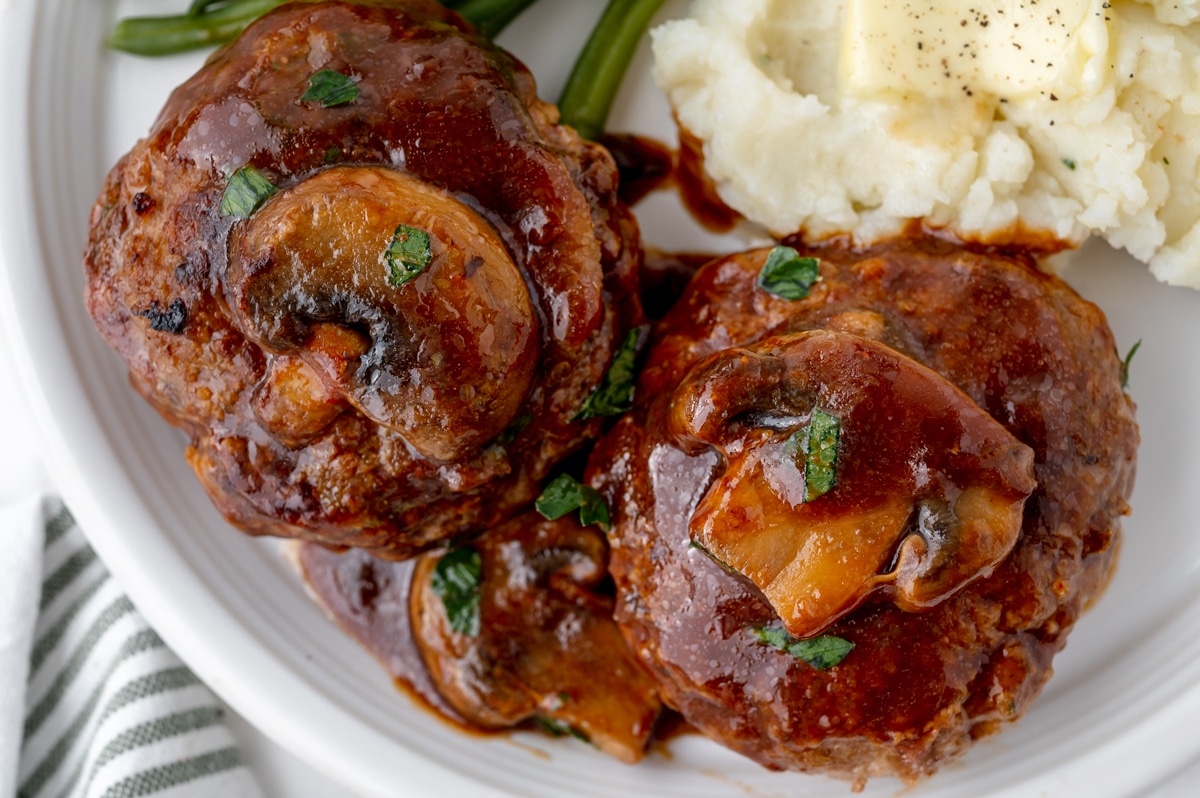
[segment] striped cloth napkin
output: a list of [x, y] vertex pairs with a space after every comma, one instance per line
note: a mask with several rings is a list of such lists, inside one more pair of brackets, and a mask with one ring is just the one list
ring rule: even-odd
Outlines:
[[139, 796], [262, 798], [252, 773], [243, 765], [216, 698], [146, 624], [95, 555], [67, 510], [56, 502], [38, 499], [0, 507], [0, 795], [22, 798], [132, 798]]

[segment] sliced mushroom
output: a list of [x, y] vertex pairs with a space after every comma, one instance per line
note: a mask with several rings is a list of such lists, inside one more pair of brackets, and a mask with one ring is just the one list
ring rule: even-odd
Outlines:
[[[612, 599], [598, 590], [606, 577], [607, 551], [602, 533], [566, 517], [550, 522], [530, 512], [469, 543], [475, 577], [437, 575], [443, 557], [428, 554], [417, 563], [410, 600], [412, 626], [419, 650], [440, 695], [466, 719], [486, 728], [504, 728], [538, 718], [585, 738], [610, 755], [629, 763], [641, 759], [661, 707], [654, 682], [641, 668], [612, 618]], [[466, 618], [461, 587], [466, 582], [476, 585], [476, 617]], [[447, 596], [445, 584], [454, 583], [455, 596]]]
[[[517, 414], [533, 380], [538, 337], [532, 302], [522, 275], [495, 231], [482, 217], [450, 194], [398, 171], [382, 167], [334, 167], [321, 172], [277, 194], [246, 221], [237, 224], [230, 237], [230, 262], [226, 291], [235, 320], [248, 337], [273, 354], [299, 354], [367, 417], [400, 433], [421, 455], [446, 462], [465, 456], [503, 431]], [[329, 324], [366, 343], [361, 352], [330, 352]], [[428, 251], [396, 252], [409, 237], [428, 238]]]
[[[915, 611], [937, 604], [973, 580], [986, 575], [1010, 552], [1020, 532], [1025, 500], [1034, 489], [1033, 453], [955, 386], [930, 369], [880, 343], [836, 331], [810, 331], [773, 338], [747, 349], [724, 350], [698, 362], [673, 395], [670, 421], [672, 434], [690, 450], [713, 445], [725, 455], [727, 467], [695, 509], [688, 527], [694, 541], [759, 587], [794, 637], [809, 637], [820, 631], [878, 591], [904, 610]], [[822, 418], [837, 419], [836, 457], [806, 449], [805, 431]], [[827, 491], [814, 496], [813, 483], [819, 477]]]

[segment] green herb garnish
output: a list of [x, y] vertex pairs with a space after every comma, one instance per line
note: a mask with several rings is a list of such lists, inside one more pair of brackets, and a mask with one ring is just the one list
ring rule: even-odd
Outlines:
[[550, 736], [555, 737], [571, 736], [585, 743], [591, 744], [590, 738], [585, 734], [572, 726], [547, 716], [537, 715], [534, 719], [535, 725], [542, 731]]
[[580, 521], [584, 526], [595, 523], [607, 530], [610, 524], [610, 515], [603, 498], [596, 490], [579, 482], [567, 474], [561, 474], [547, 485], [535, 503], [535, 509], [546, 519], [555, 520], [577, 509], [580, 511]]
[[477, 636], [480, 630], [480, 585], [482, 573], [481, 555], [476, 550], [466, 547], [460, 547], [451, 550], [441, 557], [434, 568], [431, 580], [431, 589], [442, 601], [451, 628], [454, 632], [469, 636]]
[[247, 165], [236, 170], [230, 177], [220, 202], [220, 213], [240, 219], [249, 218], [265, 201], [278, 192], [277, 188], [253, 166]]
[[1068, 158], [1062, 158], [1061, 161], [1068, 169], [1073, 171], [1076, 169], [1077, 165], [1076, 161], [1072, 159]]
[[759, 641], [785, 652], [819, 670], [826, 670], [840, 663], [855, 646], [852, 642], [836, 636], [824, 636], [800, 640], [793, 638], [782, 628], [777, 626], [751, 628], [752, 632]]
[[416, 277], [428, 266], [432, 259], [429, 234], [422, 230], [402, 224], [396, 228], [393, 239], [383, 256], [389, 268], [388, 284], [394, 287], [399, 287]]
[[622, 345], [616, 353], [608, 370], [598, 387], [586, 398], [573, 420], [584, 420], [602, 416], [619, 415], [628, 411], [631, 407], [635, 384], [635, 368], [639, 342], [644, 328], [640, 326], [630, 331]]
[[718, 557], [704, 545], [693, 540], [689, 542], [689, 547], [700, 551], [715, 563], [731, 574], [739, 573], [731, 566]]
[[584, 526], [595, 524], [605, 531], [610, 527], [610, 517], [608, 508], [602, 496], [592, 488], [584, 486], [583, 502], [580, 507], [580, 523]]
[[785, 451], [789, 456], [803, 459], [805, 482], [805, 501], [812, 501], [832, 489], [836, 483], [840, 433], [840, 419], [818, 408], [814, 408], [808, 425], [796, 431], [785, 445]]
[[330, 69], [323, 69], [312, 75], [308, 80], [309, 87], [301, 97], [301, 101], [320, 103], [324, 109], [350, 103], [359, 96], [359, 86], [348, 76]]
[[785, 299], [793, 300], [802, 299], [808, 296], [812, 285], [820, 279], [819, 270], [820, 261], [816, 258], [808, 257], [800, 257], [798, 252], [791, 247], [779, 246], [771, 250], [758, 276], [758, 286], [768, 292]]
[[533, 417], [531, 413], [525, 413], [512, 422], [496, 439], [497, 444], [503, 446], [509, 445], [513, 443], [523, 429], [532, 421]]
[[1129, 376], [1129, 370], [1130, 364], [1134, 356], [1142, 344], [1142, 340], [1140, 338], [1130, 349], [1122, 362], [1121, 373], [1121, 386], [1123, 390], [1128, 386]]

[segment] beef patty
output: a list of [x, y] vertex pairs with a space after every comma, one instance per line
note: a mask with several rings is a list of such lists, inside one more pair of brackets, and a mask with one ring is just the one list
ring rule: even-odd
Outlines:
[[536, 497], [538, 483], [555, 463], [598, 433], [600, 421], [575, 418], [639, 314], [635, 283], [639, 253], [636, 224], [616, 195], [617, 171], [609, 153], [557, 123], [557, 109], [537, 99], [533, 78], [519, 62], [473, 33], [469, 25], [433, 1], [289, 3], [263, 16], [172, 94], [149, 134], [113, 168], [92, 212], [86, 253], [87, 303], [98, 329], [128, 364], [133, 384], [163, 416], [189, 435], [188, 459], [221, 512], [244, 531], [364, 548], [383, 557], [402, 557], [511, 515]]
[[[588, 477], [614, 510], [610, 567], [618, 589], [615, 615], [631, 645], [659, 680], [664, 699], [702, 732], [770, 768], [821, 772], [858, 781], [885, 774], [914, 781], [1025, 712], [1051, 674], [1051, 663], [1083, 609], [1102, 590], [1112, 571], [1134, 476], [1138, 433], [1114, 342], [1101, 311], [1021, 254], [969, 250], [920, 234], [860, 249], [839, 240], [776, 255], [802, 270], [818, 258], [819, 278], [805, 298], [783, 299], [761, 275], [771, 251], [759, 249], [705, 265], [656, 330], [632, 411], [593, 452]], [[789, 451], [797, 430], [811, 430], [818, 415], [840, 420], [840, 449], [823, 462], [811, 438]], [[802, 660], [798, 638], [853, 644], [840, 663]], [[802, 570], [806, 577], [786, 585], [787, 568], [763, 566], [763, 550]]]

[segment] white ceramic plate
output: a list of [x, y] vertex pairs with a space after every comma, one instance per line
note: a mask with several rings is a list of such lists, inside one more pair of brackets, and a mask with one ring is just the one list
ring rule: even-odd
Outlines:
[[[0, 126], [0, 317], [19, 357], [22, 379], [38, 412], [46, 456], [67, 499], [107, 563], [163, 637], [231, 704], [278, 742], [349, 786], [368, 795], [688, 796], [846, 796], [846, 783], [794, 774], [771, 774], [701, 738], [683, 738], [637, 767], [625, 767], [578, 743], [534, 736], [482, 739], [461, 735], [395, 691], [382, 670], [322, 615], [271, 543], [251, 540], [224, 526], [181, 457], [183, 442], [127, 385], [124, 366], [96, 335], [82, 305], [81, 251], [89, 207], [109, 166], [148, 128], [170, 89], [198, 67], [203, 56], [147, 61], [104, 51], [100, 38], [116, 16], [177, 10], [182, 1], [11, 0], [0, 8], [0, 107], [7, 118]], [[1144, 340], [1131, 374], [1143, 435], [1140, 475], [1119, 572], [1104, 598], [1080, 623], [1056, 666], [1057, 674], [1027, 717], [907, 795], [913, 796], [1052, 795], [1120, 796], [1142, 790], [1200, 752], [1200, 536], [1194, 515], [1200, 475], [1200, 355], [1200, 293], [1157, 285], [1140, 264], [1095, 244], [1076, 257], [1067, 274], [1079, 290], [1106, 310], [1122, 348]], [[543, 96], [554, 99], [578, 46], [601, 8], [600, 1], [544, 0], [502, 39], [540, 76]], [[613, 116], [612, 128], [673, 137], [665, 105], [648, 79], [649, 56], [643, 47]], [[639, 208], [647, 241], [665, 248], [716, 251], [737, 245], [699, 232], [669, 194], [657, 194]], [[869, 784], [867, 795], [893, 795], [901, 785], [883, 779]], [[666, 4], [663, 17], [683, 12], [680, 0]]]

